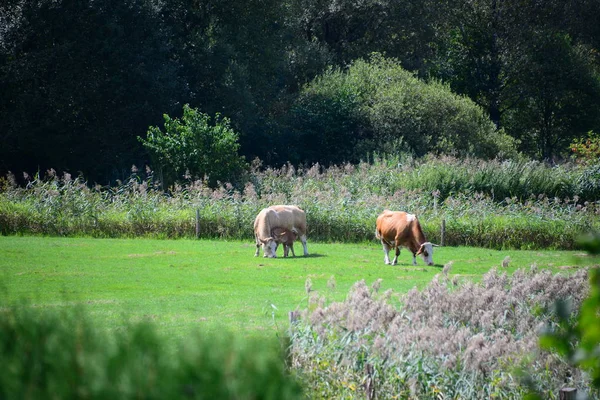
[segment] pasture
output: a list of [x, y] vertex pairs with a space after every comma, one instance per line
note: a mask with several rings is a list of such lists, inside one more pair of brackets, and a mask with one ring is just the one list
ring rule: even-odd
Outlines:
[[[4, 236], [0, 240], [0, 294], [4, 305], [15, 304], [25, 299], [33, 306], [41, 308], [59, 308], [82, 304], [99, 324], [109, 329], [117, 328], [127, 321], [150, 321], [170, 337], [181, 337], [196, 329], [214, 332], [223, 329], [246, 335], [272, 337], [280, 330], [287, 328], [288, 311], [308, 308], [307, 279], [311, 283], [310, 296], [322, 296], [327, 302], [344, 300], [354, 282], [364, 280], [369, 285], [381, 278], [381, 290], [393, 289], [394, 293], [404, 293], [414, 287], [424, 287], [447, 263], [452, 262], [451, 275], [476, 281], [492, 268], [504, 269], [501, 265], [507, 256], [511, 258], [506, 270], [510, 272], [536, 264], [538, 269], [549, 268], [555, 271], [566, 271], [594, 264], [582, 252], [494, 250], [468, 247], [437, 247], [434, 254], [435, 267], [425, 266], [419, 257], [417, 267], [412, 266], [412, 255], [403, 249], [397, 266], [384, 265], [382, 247], [374, 241], [357, 244], [323, 243], [308, 242], [310, 257], [281, 258], [282, 248], [278, 249], [279, 259], [254, 258], [255, 247], [253, 241], [198, 240], [110, 239]], [[297, 254], [302, 252], [297, 242]]]

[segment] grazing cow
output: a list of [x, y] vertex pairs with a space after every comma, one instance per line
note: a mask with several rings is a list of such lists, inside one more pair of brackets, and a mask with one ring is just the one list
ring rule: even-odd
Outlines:
[[[427, 242], [418, 220], [416, 216], [405, 212], [385, 210], [378, 217], [376, 223], [376, 238], [381, 240], [383, 247], [385, 256], [384, 260], [386, 264], [396, 265], [400, 251], [399, 246], [407, 247], [413, 254], [413, 265], [416, 265], [416, 256], [421, 255], [425, 263], [430, 266], [434, 264], [432, 259], [433, 247], [438, 245]], [[391, 248], [395, 249], [395, 257], [391, 263], [389, 260], [389, 252]]]
[[[258, 256], [260, 247], [262, 246], [264, 257], [276, 257], [276, 250], [279, 243], [289, 243], [290, 239], [299, 237], [303, 245], [304, 251], [304, 256], [308, 255], [306, 239], [307, 226], [306, 219], [306, 214], [303, 210], [296, 206], [284, 205], [279, 205], [266, 208], [260, 211], [254, 222], [254, 230], [256, 242], [256, 251], [255, 256]], [[284, 233], [284, 235], [274, 235], [275, 229], [281, 229], [280, 233]], [[286, 253], [286, 248], [287, 244], [284, 244], [284, 256]]]
[[293, 230], [285, 230], [282, 228], [275, 228], [272, 232], [272, 237], [277, 238], [276, 241], [282, 243], [284, 247], [284, 257], [288, 257], [289, 251], [290, 250], [295, 258], [295, 253], [293, 248], [293, 244], [295, 240], [297, 240], [298, 234], [297, 236], [297, 231]]

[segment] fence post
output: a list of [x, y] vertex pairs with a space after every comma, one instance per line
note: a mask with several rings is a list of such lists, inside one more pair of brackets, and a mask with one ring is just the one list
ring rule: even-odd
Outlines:
[[446, 227], [446, 223], [445, 219], [442, 219], [441, 230], [441, 234], [440, 245], [443, 246], [445, 245]]
[[375, 388], [374, 373], [374, 369], [372, 365], [370, 364], [366, 364], [365, 366], [366, 378], [364, 385], [367, 400], [374, 400], [375, 398]]
[[562, 400], [575, 400], [577, 396], [577, 389], [575, 388], [561, 388], [559, 394], [559, 399]]
[[196, 222], [195, 226], [196, 232], [196, 238], [198, 239], [200, 235], [200, 213], [199, 209], [196, 209]]
[[299, 312], [297, 311], [290, 311], [288, 314], [289, 321], [292, 325], [296, 323], [298, 321], [299, 317]]

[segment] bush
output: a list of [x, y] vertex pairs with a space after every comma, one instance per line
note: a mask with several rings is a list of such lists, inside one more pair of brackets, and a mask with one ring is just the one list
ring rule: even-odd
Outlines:
[[572, 141], [570, 145], [570, 148], [573, 153], [572, 157], [577, 161], [586, 164], [595, 164], [600, 163], [600, 136], [592, 131], [589, 131], [586, 138], [577, 138]]
[[[555, 304], [557, 323], [549, 324], [540, 339], [540, 344], [543, 348], [555, 351], [575, 368], [580, 368], [589, 374], [591, 381], [591, 385], [600, 394], [600, 269], [591, 269], [589, 278], [590, 291], [589, 295], [582, 303], [578, 314], [576, 310], [572, 310], [571, 303], [559, 298]], [[583, 238], [581, 242], [582, 247], [592, 255], [600, 256], [600, 234], [592, 234]], [[538, 393], [534, 393], [534, 398], [542, 398]]]
[[391, 290], [379, 296], [377, 281], [369, 288], [364, 281], [355, 284], [345, 301], [323, 306], [324, 300], [312, 303], [303, 313], [301, 321], [292, 327], [291, 361], [311, 396], [333, 398], [363, 398], [367, 381], [374, 388], [378, 398], [523, 398], [528, 388], [521, 383], [516, 368], [521, 367], [529, 370], [533, 386], [547, 398], [552, 398], [565, 381], [583, 391], [588, 391], [590, 378], [579, 369], [575, 369], [552, 354], [539, 349], [537, 343], [539, 326], [553, 319], [552, 309], [555, 298], [569, 301], [577, 311], [588, 292], [586, 270], [581, 270], [571, 275], [556, 274], [546, 271], [518, 271], [511, 277], [494, 269], [484, 276], [482, 283], [473, 283], [450, 275], [451, 264], [447, 264], [440, 275], [421, 291], [415, 289], [400, 297], [400, 305], [393, 306]]
[[130, 324], [122, 329], [109, 332], [93, 324], [83, 308], [73, 311], [39, 310], [26, 305], [1, 310], [0, 318], [0, 399], [78, 398], [95, 399], [189, 399], [302, 399], [300, 386], [286, 371], [283, 357], [277, 343], [269, 344], [249, 339], [244, 341], [236, 340], [229, 335], [207, 336], [198, 333], [179, 342], [160, 336], [152, 325], [145, 323]]
[[516, 142], [509, 136], [498, 130], [480, 108], [470, 100], [452, 93], [448, 86], [434, 81], [427, 83], [418, 79], [411, 73], [401, 68], [397, 60], [387, 59], [374, 54], [370, 61], [356, 60], [346, 71], [331, 69], [317, 78], [302, 90], [293, 108], [293, 130], [297, 139], [297, 145], [306, 150], [300, 153], [311, 155], [304, 161], [315, 162], [329, 160], [335, 162], [356, 162], [371, 152], [395, 154], [400, 151], [407, 151], [420, 156], [430, 153], [489, 158], [516, 157]]
[[238, 134], [231, 129], [229, 119], [216, 115], [213, 123], [208, 115], [184, 105], [182, 119], [174, 119], [164, 114], [164, 133], [159, 127], [150, 127], [145, 138], [137, 137], [149, 151], [163, 171], [163, 177], [168, 184], [181, 180], [186, 176], [200, 178], [207, 176], [210, 184], [215, 185], [217, 181], [226, 182], [233, 181], [245, 167], [244, 161], [238, 154], [239, 147]]

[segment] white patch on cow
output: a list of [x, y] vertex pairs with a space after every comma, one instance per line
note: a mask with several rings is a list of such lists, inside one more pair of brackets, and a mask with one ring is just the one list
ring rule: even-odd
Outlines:
[[263, 257], [268, 258], [277, 258], [276, 253], [277, 245], [276, 241], [271, 238], [270, 238], [262, 245], [264, 254]]
[[416, 220], [416, 216], [413, 214], [406, 214], [406, 218], [407, 222], [410, 222]]
[[[432, 243], [428, 242], [426, 242], [421, 245], [422, 250], [421, 254], [425, 263], [429, 266], [430, 266], [434, 265], [433, 258], [432, 259], [433, 251], [433, 247]], [[413, 262], [416, 265], [415, 259]]]

